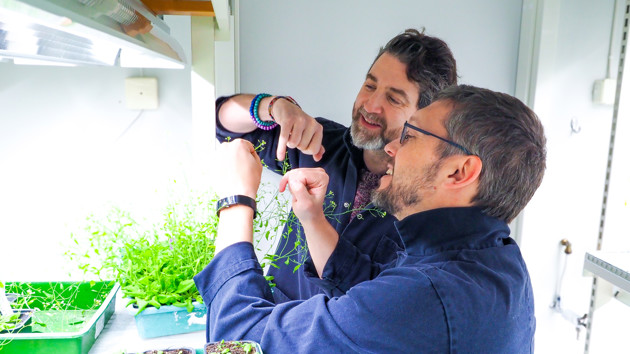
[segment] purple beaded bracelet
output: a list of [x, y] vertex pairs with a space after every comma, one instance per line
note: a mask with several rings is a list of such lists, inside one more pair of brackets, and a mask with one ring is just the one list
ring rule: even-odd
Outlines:
[[263, 130], [270, 130], [274, 128], [278, 125], [275, 121], [268, 122], [262, 121], [259, 116], [258, 113], [260, 101], [264, 98], [272, 96], [269, 94], [261, 93], [256, 95], [254, 99], [252, 100], [249, 111], [250, 111], [250, 115], [252, 119], [257, 127]]

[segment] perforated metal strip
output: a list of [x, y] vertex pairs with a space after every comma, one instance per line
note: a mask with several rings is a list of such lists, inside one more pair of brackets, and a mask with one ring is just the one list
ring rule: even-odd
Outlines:
[[[617, 84], [615, 101], [613, 109], [612, 125], [611, 129], [608, 156], [601, 212], [600, 217], [600, 223], [597, 244], [597, 250], [601, 250], [603, 238], [610, 180], [611, 169], [613, 157], [617, 124], [620, 98], [620, 90], [623, 78], [623, 72], [629, 33], [630, 11], [630, 0], [626, 0], [623, 24], [622, 38], [618, 69]], [[585, 343], [585, 354], [589, 354], [590, 337], [593, 320], [597, 290], [597, 277], [594, 276], [591, 291], [589, 310], [587, 321], [587, 325]]]

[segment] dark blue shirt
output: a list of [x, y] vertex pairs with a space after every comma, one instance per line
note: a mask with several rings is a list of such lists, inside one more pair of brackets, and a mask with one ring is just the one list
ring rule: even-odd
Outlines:
[[[323, 127], [323, 137], [322, 144], [326, 150], [320, 162], [315, 162], [312, 156], [303, 154], [297, 149], [287, 149], [287, 160], [289, 168], [308, 167], [322, 167], [329, 176], [328, 190], [333, 193], [325, 201], [324, 207], [327, 211], [328, 220], [340, 236], [340, 251], [351, 258], [363, 259], [374, 265], [357, 271], [373, 275], [380, 266], [394, 260], [402, 246], [393, 225], [395, 218], [372, 211], [374, 207], [370, 205], [350, 222], [351, 209], [355, 197], [360, 170], [366, 168], [363, 158], [363, 151], [352, 144], [348, 128], [324, 118], [315, 118]], [[324, 293], [330, 296], [341, 295], [351, 286], [328, 273], [322, 274], [322, 280], [318, 277], [307, 250], [303, 229], [300, 223], [286, 225], [274, 255], [283, 257], [274, 263], [277, 267], [270, 267], [268, 274], [274, 277], [276, 302], [299, 299], [307, 299], [316, 294]], [[242, 138], [251, 142], [256, 146], [264, 142], [264, 149], [259, 151], [259, 155], [269, 169], [281, 175], [286, 162], [277, 160], [276, 154], [280, 131], [279, 127], [270, 131], [258, 129], [246, 134], [239, 134], [228, 131], [223, 127], [218, 119], [218, 113], [221, 106], [229, 97], [222, 97], [217, 100], [217, 139], [223, 142], [229, 139]]]
[[[249, 339], [261, 343], [264, 352], [275, 353], [532, 353], [535, 324], [532, 289], [528, 272], [518, 246], [509, 236], [509, 229], [506, 223], [483, 214], [479, 207], [436, 209], [412, 215], [395, 224], [407, 250], [372, 279], [345, 279], [355, 285], [339, 298], [317, 295], [307, 300], [291, 301], [276, 305], [250, 243], [237, 243], [219, 252], [206, 268], [195, 277], [195, 282], [208, 308], [206, 341]], [[346, 262], [346, 260], [332, 256], [326, 267]]]

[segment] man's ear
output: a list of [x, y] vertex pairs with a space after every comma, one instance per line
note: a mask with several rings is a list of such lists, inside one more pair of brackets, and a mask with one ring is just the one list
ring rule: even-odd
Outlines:
[[477, 182], [482, 169], [482, 161], [478, 156], [470, 155], [465, 156], [461, 155], [456, 155], [452, 160], [447, 163], [447, 167], [450, 167], [451, 172], [448, 176], [446, 183], [446, 186], [452, 188], [461, 188]]

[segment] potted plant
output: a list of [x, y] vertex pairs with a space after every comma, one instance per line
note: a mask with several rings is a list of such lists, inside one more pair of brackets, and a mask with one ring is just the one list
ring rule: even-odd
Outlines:
[[[84, 232], [72, 234], [73, 247], [66, 253], [77, 265], [85, 273], [101, 277], [111, 277], [119, 283], [124, 297], [128, 299], [127, 305], [132, 307], [140, 337], [147, 338], [205, 330], [205, 306], [192, 278], [207, 265], [214, 255], [214, 242], [218, 221], [216, 213], [217, 196], [207, 193], [194, 195], [178, 201], [171, 201], [166, 207], [160, 222], [147, 225], [136, 221], [129, 212], [113, 207], [105, 217], [93, 215], [88, 217]], [[280, 222], [270, 222], [269, 219], [286, 220], [288, 202], [276, 195], [264, 202], [259, 209], [264, 215], [258, 216], [256, 228], [259, 238], [271, 238], [284, 225]], [[270, 204], [275, 204], [278, 208], [272, 208]]]

